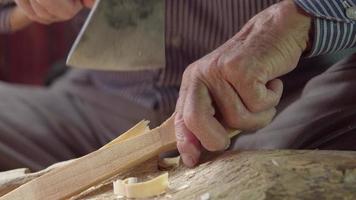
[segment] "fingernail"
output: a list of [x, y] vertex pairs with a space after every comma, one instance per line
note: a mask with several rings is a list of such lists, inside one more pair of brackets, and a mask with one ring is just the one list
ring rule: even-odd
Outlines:
[[184, 153], [180, 155], [182, 156], [181, 157], [183, 161], [185, 164], [186, 165], [189, 167], [194, 167], [196, 163], [192, 156], [188, 154]]

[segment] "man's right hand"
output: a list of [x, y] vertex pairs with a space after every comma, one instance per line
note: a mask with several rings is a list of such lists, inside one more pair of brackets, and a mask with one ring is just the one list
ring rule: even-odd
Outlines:
[[185, 164], [191, 167], [197, 164], [203, 146], [208, 151], [220, 151], [228, 147], [230, 141], [227, 133], [226, 128], [238, 129], [243, 131], [254, 130], [264, 127], [272, 120], [276, 112], [276, 107], [282, 95], [283, 83], [277, 78], [291, 71], [296, 67], [302, 53], [306, 50], [309, 39], [309, 31], [311, 27], [311, 18], [307, 14], [300, 10], [292, 0], [285, 0], [263, 11], [250, 20], [240, 32], [214, 51], [188, 66], [183, 75], [181, 87], [176, 109], [175, 126], [177, 141], [177, 147]]
[[56, 22], [64, 21], [68, 20], [72, 18], [83, 8], [83, 3], [85, 7], [86, 6], [92, 6], [94, 0], [86, 0], [82, 2], [81, 0], [15, 0], [17, 5], [24, 13], [30, 20], [44, 24], [50, 24]]

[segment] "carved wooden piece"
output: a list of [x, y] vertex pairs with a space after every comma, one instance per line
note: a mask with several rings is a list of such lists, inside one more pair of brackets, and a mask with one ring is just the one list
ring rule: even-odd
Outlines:
[[75, 160], [70, 160], [68, 161], [60, 162], [53, 165], [43, 170], [37, 172], [31, 173], [29, 169], [26, 168], [18, 169], [13, 170], [4, 172], [0, 172], [0, 197], [13, 190], [24, 184], [49, 172], [55, 169], [65, 166], [74, 161]]
[[175, 142], [173, 118], [171, 118], [159, 127], [141, 135], [130, 138], [115, 145], [110, 145], [105, 148], [100, 149], [83, 157], [64, 167], [52, 171], [22, 186], [0, 198], [0, 200], [16, 200], [25, 199], [29, 200], [48, 199], [63, 199], [68, 198], [84, 190], [109, 178], [118, 173], [129, 169], [157, 155], [162, 151], [170, 150], [175, 148]]

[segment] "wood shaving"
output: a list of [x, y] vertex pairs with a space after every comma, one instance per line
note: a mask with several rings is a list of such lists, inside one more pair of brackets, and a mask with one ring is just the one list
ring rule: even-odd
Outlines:
[[187, 184], [183, 185], [179, 186], [181, 187], [176, 188], [176, 192], [177, 191], [183, 190], [188, 188], [190, 186]]
[[196, 171], [195, 170], [191, 170], [186, 172], [185, 173], [184, 175], [188, 178], [191, 178], [195, 175]]
[[164, 158], [160, 160], [159, 159], [158, 165], [160, 170], [168, 170], [173, 169], [179, 167], [180, 163], [180, 156], [176, 156], [178, 157], [168, 158]]
[[273, 164], [274, 165], [278, 167], [279, 167], [279, 163], [273, 159], [271, 161]]
[[151, 180], [144, 182], [139, 183], [137, 182], [137, 178], [129, 178], [124, 180], [120, 180], [114, 181], [113, 185], [114, 187], [114, 194], [118, 195], [119, 196], [123, 196], [129, 198], [146, 198], [156, 196], [165, 193], [167, 188], [168, 188], [168, 173], [165, 173]]

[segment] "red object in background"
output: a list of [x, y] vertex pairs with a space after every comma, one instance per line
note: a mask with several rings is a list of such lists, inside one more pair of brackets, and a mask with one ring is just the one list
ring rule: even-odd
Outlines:
[[73, 25], [69, 22], [46, 26], [37, 24], [34, 24], [22, 31], [9, 35], [0, 35], [0, 44], [2, 61], [0, 64], [0, 78], [2, 81], [18, 83], [42, 85], [48, 71], [53, 64], [57, 61], [65, 58], [75, 37]]

